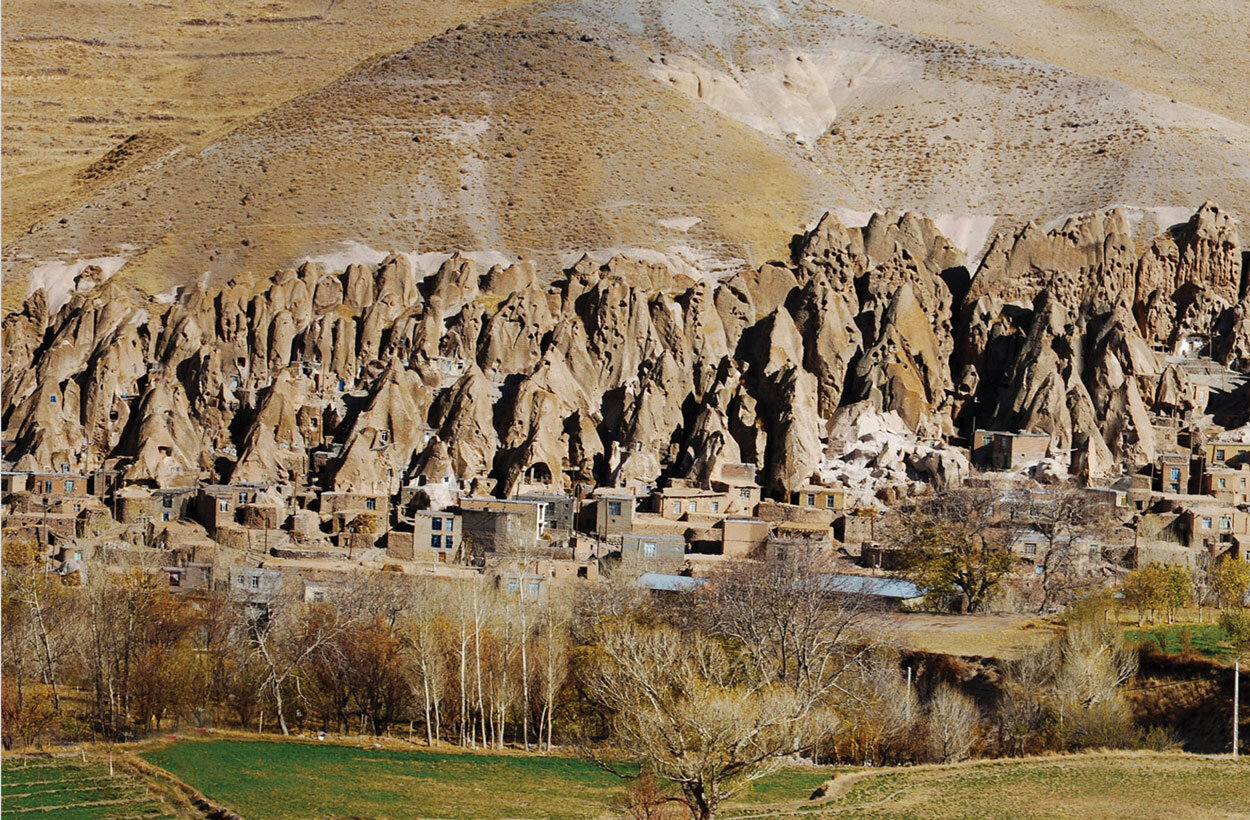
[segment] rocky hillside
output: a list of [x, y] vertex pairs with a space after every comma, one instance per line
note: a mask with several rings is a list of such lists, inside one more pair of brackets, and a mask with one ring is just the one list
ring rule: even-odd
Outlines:
[[333, 254], [342, 261], [378, 261], [386, 248], [417, 253], [459, 248], [537, 259], [546, 271], [570, 265], [581, 251], [645, 248], [679, 268], [728, 273], [783, 255], [791, 232], [830, 209], [852, 225], [883, 204], [930, 213], [960, 249], [976, 257], [991, 229], [1126, 204], [1126, 218], [1171, 225], [1177, 205], [1193, 210], [1207, 195], [1242, 213], [1250, 209], [1250, 128], [1239, 122], [1135, 88], [986, 48], [914, 35], [808, 0], [773, 3], [633, 0], [586, 2], [531, 4], [486, 16], [394, 53], [367, 60], [339, 79], [256, 116], [203, 146], [145, 138], [121, 144], [83, 194], [5, 244], [6, 299], [22, 298], [28, 280], [54, 296], [89, 259], [156, 294], [209, 275], [213, 283]]
[[630, 484], [670, 477], [708, 478], [723, 462], [757, 462], [768, 491], [785, 492], [819, 477], [855, 484], [867, 495], [962, 476], [967, 460], [941, 441], [976, 426], [1051, 432], [1060, 458], [1084, 479], [1096, 483], [1155, 457], [1151, 412], [1218, 411], [1225, 426], [1246, 422], [1250, 398], [1238, 377], [1212, 389], [1210, 406], [1195, 406], [1191, 369], [1173, 353], [1201, 344], [1216, 362], [1250, 373], [1250, 308], [1246, 264], [1234, 219], [1209, 202], [1182, 225], [1153, 237], [1136, 235], [1122, 211], [1093, 212], [1048, 231], [1036, 223], [995, 237], [973, 276], [966, 256], [927, 217], [876, 213], [864, 228], [848, 228], [830, 213], [794, 240], [792, 260], [750, 268], [720, 280], [688, 277], [663, 266], [617, 257], [601, 264], [586, 256], [566, 270], [544, 271], [530, 262], [485, 267], [457, 252], [426, 273], [429, 258], [394, 254], [378, 265], [332, 270], [316, 262], [281, 271], [261, 285], [187, 286], [169, 304], [87, 269], [65, 306], [53, 312], [42, 289], [4, 321], [3, 420], [19, 468], [84, 472], [115, 464], [133, 482], [175, 487], [204, 479], [238, 482], [300, 481], [311, 464], [322, 486], [342, 491], [396, 491], [401, 484], [458, 481], [479, 491], [508, 493], [523, 482]]

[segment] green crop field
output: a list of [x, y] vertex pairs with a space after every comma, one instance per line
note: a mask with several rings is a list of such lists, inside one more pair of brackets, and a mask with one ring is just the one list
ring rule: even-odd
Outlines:
[[[180, 742], [142, 754], [147, 760], [170, 771], [214, 800], [253, 820], [355, 817], [413, 820], [420, 818], [566, 818], [577, 820], [623, 817], [620, 782], [590, 763], [573, 758], [474, 753], [410, 751], [299, 742], [217, 740]], [[1124, 753], [981, 762], [849, 773], [835, 782], [830, 798], [809, 802], [811, 791], [834, 774], [834, 768], [789, 767], [758, 782], [723, 813], [726, 818], [789, 818], [852, 817], [873, 820], [1027, 820], [1062, 817], [1076, 820], [1212, 820], [1250, 817], [1250, 762], [1176, 754]]]
[[[573, 758], [474, 753], [410, 751], [300, 742], [216, 740], [180, 742], [142, 754], [147, 760], [166, 769], [249, 820], [292, 820], [308, 818], [357, 817], [414, 820], [421, 818], [621, 818], [620, 782], [590, 763]], [[727, 818], [789, 818], [852, 817], [873, 820], [1040, 820], [1059, 817], [1080, 820], [1215, 820], [1250, 817], [1250, 762], [1176, 754], [1125, 753], [996, 761], [851, 773], [836, 781], [829, 799], [808, 801], [811, 790], [834, 774], [834, 769], [793, 767], [762, 779], [723, 813]]]
[[1151, 627], [1126, 629], [1124, 633], [1128, 641], [1144, 646], [1148, 645], [1170, 654], [1178, 654], [1187, 649], [1218, 660], [1227, 660], [1233, 656], [1233, 646], [1229, 643], [1227, 633], [1216, 624], [1206, 624], [1176, 624]]
[[6, 818], [40, 818], [44, 820], [150, 820], [176, 817], [175, 813], [158, 795], [152, 794], [144, 780], [119, 771], [110, 777], [105, 763], [84, 763], [74, 758], [29, 757], [9, 756], [4, 759], [0, 782], [3, 788], [0, 811]]
[[[409, 820], [420, 818], [567, 818], [571, 820], [620, 816], [621, 780], [590, 763], [576, 758], [451, 752], [401, 751], [315, 743], [219, 740], [182, 742], [142, 754], [145, 759], [175, 774], [214, 801], [235, 810], [249, 820], [303, 820], [309, 818], [349, 816]], [[779, 772], [754, 784], [742, 801], [759, 804], [802, 799], [832, 774], [833, 769], [797, 768]]]

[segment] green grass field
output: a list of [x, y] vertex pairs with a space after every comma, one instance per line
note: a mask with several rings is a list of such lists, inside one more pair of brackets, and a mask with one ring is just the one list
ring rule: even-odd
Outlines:
[[[433, 817], [489, 820], [511, 818], [544, 818], [576, 820], [620, 815], [621, 780], [588, 762], [574, 758], [450, 752], [403, 751], [314, 743], [220, 740], [179, 742], [141, 756], [176, 775], [214, 801], [235, 810], [250, 820], [303, 820], [310, 818], [349, 816], [406, 820]], [[757, 805], [802, 799], [834, 772], [829, 768], [796, 768], [782, 771], [755, 783], [740, 801]]]
[[[217, 740], [180, 742], [142, 754], [147, 760], [174, 773], [213, 800], [253, 820], [287, 820], [344, 817], [414, 820], [421, 818], [566, 818], [573, 820], [622, 817], [619, 781], [586, 761], [557, 757], [392, 750], [299, 742]], [[1217, 758], [1126, 753], [997, 761], [849, 773], [837, 781], [830, 800], [808, 801], [812, 789], [833, 775], [835, 769], [794, 767], [764, 778], [722, 813], [727, 818], [785, 818], [852, 817], [873, 820], [1050, 820], [1220, 820], [1250, 817], [1250, 763]]]
[[1186, 647], [1185, 633], [1188, 632], [1188, 648], [1202, 655], [1218, 660], [1224, 660], [1232, 657], [1233, 649], [1224, 630], [1214, 623], [1198, 624], [1183, 624], [1161, 625], [1151, 627], [1125, 629], [1124, 633], [1126, 640], [1143, 645], [1151, 645], [1169, 654], [1180, 654]]
[[119, 771], [111, 777], [105, 763], [84, 763], [74, 758], [26, 757], [11, 756], [4, 759], [0, 783], [3, 789], [0, 811], [5, 817], [28, 817], [49, 820], [153, 820], [176, 817], [170, 807], [150, 791], [143, 780]]

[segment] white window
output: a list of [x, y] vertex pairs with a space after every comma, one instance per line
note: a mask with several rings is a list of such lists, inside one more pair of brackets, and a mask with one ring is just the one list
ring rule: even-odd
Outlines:
[[229, 500], [224, 498], [219, 500], [219, 511], [224, 512], [229, 512]]
[[449, 517], [445, 519], [445, 529], [448, 531], [452, 531], [454, 528], [454, 519]]
[[677, 502], [673, 502], [673, 513], [678, 516], [681, 514], [682, 506], [680, 501], [675, 501]]
[[64, 483], [66, 493], [75, 491], [75, 481], [71, 479], [67, 479]]
[[831, 493], [826, 496], [826, 508], [834, 508], [835, 504], [835, 498]]
[[536, 596], [539, 594], [540, 584], [538, 581], [530, 581], [528, 585], [529, 594], [532, 596]]
[[620, 501], [609, 501], [607, 505], [607, 512], [609, 516], [620, 516], [622, 513], [622, 505]]
[[1036, 543], [1026, 543], [1024, 546], [1024, 554], [1029, 556], [1033, 556], [1037, 554], [1038, 547]]
[[516, 594], [519, 589], [519, 582], [515, 580], [509, 580], [507, 584], [507, 588], [508, 594]]
[[251, 579], [251, 584], [252, 588], [259, 588], [259, 576], [253, 576]]
[[643, 547], [643, 552], [645, 557], [652, 558], [656, 557], [657, 547], [655, 542], [644, 542]]
[[697, 511], [697, 502], [693, 501], [688, 502], [688, 511], [692, 513]]
[[1225, 531], [1231, 530], [1232, 526], [1232, 520], [1230, 516], [1222, 516], [1220, 520], [1220, 530]]
[[238, 501], [241, 505], [247, 503], [248, 497], [246, 492], [239, 492], [238, 495]]
[[740, 491], [740, 498], [744, 500], [751, 500], [751, 492], [750, 488], [742, 488]]
[[810, 492], [807, 496], [807, 506], [811, 507], [815, 506], [815, 494]]
[[1203, 517], [1201, 520], [1201, 529], [1208, 530], [1212, 528], [1212, 517]]
[[714, 514], [719, 512], [719, 501], [711, 501], [711, 510]]
[[367, 510], [376, 510], [376, 499], [372, 498], [367, 498], [365, 502], [365, 506]]

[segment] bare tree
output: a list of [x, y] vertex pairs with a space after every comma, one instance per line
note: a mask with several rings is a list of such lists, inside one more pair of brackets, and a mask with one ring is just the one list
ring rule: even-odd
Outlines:
[[246, 616], [255, 654], [264, 662], [265, 672], [259, 689], [270, 694], [274, 702], [282, 735], [289, 735], [286, 711], [286, 689], [293, 685], [299, 693], [305, 665], [311, 656], [337, 637], [351, 622], [329, 605], [305, 605], [288, 593], [276, 596], [263, 608], [250, 609]]
[[[667, 626], [646, 627], [631, 621], [617, 621], [601, 629], [597, 661], [586, 677], [591, 698], [610, 716], [613, 745], [639, 756], [656, 775], [676, 785], [696, 820], [712, 820], [721, 805], [744, 785], [776, 769], [784, 758], [810, 748], [828, 733], [834, 719], [811, 694], [777, 682], [774, 670], [759, 669], [749, 658], [733, 657], [719, 642], [700, 633], [686, 634]], [[599, 757], [603, 766], [613, 766]]]
[[1112, 523], [1104, 505], [1091, 499], [1088, 493], [1074, 486], [1062, 486], [1047, 490], [1043, 496], [1013, 509], [1015, 522], [1040, 535], [1045, 541], [1037, 576], [1040, 593], [1036, 611], [1041, 614], [1051, 610], [1084, 591], [1101, 584], [1104, 579], [1101, 570], [1105, 557], [1100, 548], [1096, 557], [1083, 555], [1078, 546], [1081, 538], [1093, 532], [1106, 532]]
[[772, 679], [819, 698], [839, 685], [839, 680], [848, 667], [868, 657], [876, 639], [866, 628], [868, 615], [880, 610], [868, 596], [838, 592], [830, 583], [833, 567], [827, 556], [797, 549], [785, 557], [763, 561], [736, 561], [714, 577], [707, 593], [700, 595], [699, 609], [706, 621], [707, 632], [736, 641], [757, 669], [764, 670]]
[[927, 707], [927, 738], [930, 756], [936, 761], [947, 763], [962, 760], [968, 757], [972, 749], [980, 716], [977, 706], [969, 697], [948, 684], [943, 683], [937, 687]]

